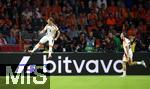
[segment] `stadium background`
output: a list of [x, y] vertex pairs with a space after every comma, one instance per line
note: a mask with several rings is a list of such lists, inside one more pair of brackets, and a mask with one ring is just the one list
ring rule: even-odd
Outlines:
[[[112, 52], [116, 53], [119, 52], [123, 52], [120, 38], [119, 36], [122, 31], [126, 31], [128, 36], [132, 41], [132, 48], [133, 52], [145, 52], [149, 53], [150, 49], [149, 40], [150, 42], [150, 29], [149, 31], [150, 23], [150, 10], [149, 8], [150, 4], [150, 0], [0, 0], [0, 52], [23, 52], [29, 49], [32, 49], [33, 47], [39, 40], [44, 34], [40, 35], [37, 33], [42, 30], [46, 23], [46, 21], [50, 16], [53, 17], [61, 32], [59, 39], [55, 43], [53, 52], [101, 52], [108, 53]], [[104, 89], [110, 89], [110, 87], [113, 89], [149, 89], [148, 82], [150, 81], [149, 76], [131, 76], [122, 79], [117, 76], [82, 76], [66, 77], [52, 76], [50, 84], [52, 85], [52, 89], [74, 89], [78, 88], [79, 89], [83, 88], [92, 89], [92, 88], [97, 89], [101, 88]], [[6, 82], [2, 76], [1, 80], [2, 80], [1, 84], [3, 89], [7, 89], [11, 87], [6, 85], [2, 82]], [[45, 52], [49, 49], [45, 46], [41, 47], [38, 51]], [[18, 89], [21, 87], [18, 85]], [[35, 89], [39, 89], [36, 86]], [[131, 83], [136, 82], [133, 84]], [[33, 89], [32, 87], [29, 88]]]

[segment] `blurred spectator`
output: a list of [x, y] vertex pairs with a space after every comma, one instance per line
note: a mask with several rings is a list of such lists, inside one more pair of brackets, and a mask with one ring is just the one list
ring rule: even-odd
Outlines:
[[69, 29], [68, 34], [69, 38], [72, 39], [76, 37], [78, 37], [78, 32], [77, 28], [76, 28], [73, 26], [72, 25]]
[[80, 33], [79, 37], [77, 41], [76, 52], [83, 52], [85, 48], [86, 44], [86, 38], [85, 33]]
[[111, 14], [113, 16], [115, 16], [116, 13], [118, 8], [116, 7], [118, 6], [116, 6], [114, 1], [111, 1], [111, 5], [110, 6], [109, 5], [107, 9], [110, 15]]
[[[107, 6], [107, 0], [97, 0], [97, 5], [99, 8], [103, 8], [101, 7], [105, 8], [106, 10]], [[103, 7], [103, 6], [104, 6], [105, 7]]]
[[15, 39], [15, 43], [18, 44], [19, 44], [21, 39], [20, 40], [20, 35], [19, 34], [20, 30], [18, 26], [16, 25], [15, 25], [10, 29], [10, 33], [9, 36]]
[[24, 8], [26, 9], [22, 12], [22, 16], [26, 19], [31, 19], [32, 14], [33, 15], [32, 11], [27, 8]]
[[[54, 46], [54, 51], [58, 51], [60, 52], [64, 51], [71, 52], [73, 51], [78, 52], [84, 52], [82, 51], [91, 52], [103, 52], [107, 50], [117, 52], [121, 50], [120, 44], [119, 33], [123, 32], [127, 32], [128, 36], [133, 42], [133, 51], [149, 51], [149, 35], [150, 19], [149, 0], [136, 0], [138, 1], [130, 0], [74, 0], [21, 0], [23, 1], [17, 0], [0, 0], [0, 32], [4, 35], [1, 37], [5, 37], [9, 44], [17, 44], [21, 41], [26, 45], [34, 45], [35, 43], [41, 35], [38, 34], [38, 31], [41, 30], [46, 23], [46, 21], [49, 17], [53, 17], [56, 21], [56, 23], [59, 27], [59, 28], [62, 33], [59, 39]], [[1, 42], [5, 43], [2, 39]]]
[[150, 52], [150, 44], [148, 47], [148, 51]]
[[83, 1], [79, 1], [78, 11], [79, 15], [81, 13], [88, 13], [88, 9], [85, 5], [85, 2]]
[[137, 29], [136, 29], [134, 24], [133, 23], [127, 32], [128, 37], [131, 38], [129, 37], [134, 36], [135, 38], [137, 31]]
[[7, 37], [6, 35], [7, 44], [16, 44], [16, 42], [17, 44], [16, 39], [13, 33], [10, 33]]
[[83, 31], [87, 24], [87, 20], [86, 13], [80, 13], [78, 19], [77, 17], [79, 25], [81, 31]]
[[57, 41], [57, 44], [61, 45], [60, 46], [60, 50], [65, 52], [70, 50], [69, 47], [70, 47], [69, 42], [70, 44], [71, 40], [68, 35], [67, 33], [62, 33]]
[[0, 45], [6, 45], [7, 43], [6, 39], [2, 36], [4, 35], [0, 33]]
[[93, 32], [89, 32], [88, 36], [86, 37], [86, 41], [85, 52], [94, 52], [95, 50], [95, 38], [93, 36]]
[[61, 8], [59, 4], [59, 0], [56, 0], [54, 5], [52, 7], [53, 9], [52, 10], [53, 14], [57, 17], [61, 14]]
[[116, 32], [112, 33], [111, 32], [109, 33], [108, 34], [109, 39], [113, 41], [113, 43], [112, 43], [114, 46], [116, 52], [120, 52], [122, 48], [121, 46], [121, 44], [122, 46], [121, 41], [117, 36]]
[[112, 26], [116, 25], [116, 19], [112, 16], [114, 15], [109, 14], [108, 19], [107, 17], [106, 23], [107, 25]]
[[97, 16], [96, 12], [94, 10], [93, 8], [90, 13], [88, 13], [87, 17], [88, 15], [88, 19], [89, 23], [92, 22], [96, 21], [98, 19]]
[[105, 52], [112, 52], [115, 48], [113, 37], [112, 33], [108, 33], [105, 37], [105, 39], [104, 39], [102, 44], [104, 44], [102, 46], [104, 50], [105, 48]]

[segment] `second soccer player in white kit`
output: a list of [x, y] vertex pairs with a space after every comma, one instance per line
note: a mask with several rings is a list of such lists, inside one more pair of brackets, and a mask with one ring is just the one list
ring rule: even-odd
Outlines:
[[144, 61], [143, 60], [141, 61], [133, 61], [133, 53], [131, 49], [131, 43], [129, 39], [125, 37], [125, 36], [122, 32], [120, 36], [123, 41], [123, 45], [124, 53], [122, 61], [123, 60], [122, 68], [123, 66], [123, 73], [122, 77], [126, 76], [126, 69], [127, 71], [126, 67], [126, 63], [128, 63], [130, 65], [144, 65], [142, 66], [146, 67], [146, 65]]

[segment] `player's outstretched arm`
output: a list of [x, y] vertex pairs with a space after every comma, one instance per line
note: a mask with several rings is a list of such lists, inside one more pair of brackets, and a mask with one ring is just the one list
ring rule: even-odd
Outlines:
[[55, 40], [57, 40], [58, 39], [60, 35], [60, 31], [58, 29], [57, 32], [57, 37], [56, 35]]
[[42, 33], [46, 32], [46, 25], [43, 30], [38, 33], [40, 34], [44, 34]]

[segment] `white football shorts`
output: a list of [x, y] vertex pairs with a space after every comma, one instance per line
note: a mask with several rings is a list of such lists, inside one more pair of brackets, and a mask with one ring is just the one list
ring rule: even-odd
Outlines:
[[42, 43], [43, 44], [47, 42], [48, 41], [50, 46], [53, 46], [54, 44], [54, 39], [52, 37], [44, 36], [40, 39], [39, 43]]
[[[128, 57], [129, 57], [132, 62], [133, 59], [133, 55], [132, 51], [129, 51]], [[127, 58], [125, 54], [123, 56], [123, 61], [127, 62], [128, 61], [130, 60], [128, 59]]]

